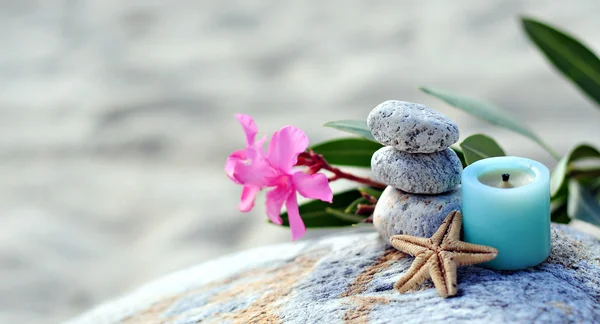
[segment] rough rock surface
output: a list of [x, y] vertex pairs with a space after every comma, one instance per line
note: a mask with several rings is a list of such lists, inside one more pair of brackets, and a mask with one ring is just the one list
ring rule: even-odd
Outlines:
[[393, 146], [397, 149], [405, 152], [414, 153], [430, 153], [443, 150], [458, 141], [459, 137], [458, 125], [454, 122], [444, 115], [426, 106], [419, 104], [395, 100], [389, 100], [380, 104], [372, 110], [368, 116], [367, 122], [373, 136], [383, 145]]
[[452, 149], [448, 148], [442, 151], [428, 154], [412, 154], [399, 151], [389, 146], [380, 149], [373, 154], [371, 162], [371, 168], [374, 175], [378, 180], [388, 185], [406, 192], [421, 194], [436, 194], [446, 192], [454, 189], [459, 185], [462, 169], [462, 165], [457, 155]]
[[376, 206], [373, 217], [373, 226], [387, 242], [392, 235], [404, 234], [425, 237], [430, 237], [437, 229], [449, 213], [454, 210], [462, 210], [462, 197], [460, 187], [449, 192], [438, 195], [425, 195], [409, 194], [388, 186], [381, 195]]
[[441, 299], [429, 281], [413, 292], [399, 295], [392, 287], [401, 274], [408, 269], [413, 259], [391, 248], [375, 233], [359, 233], [255, 249], [225, 257], [175, 274], [148, 285], [125, 297], [105, 304], [75, 319], [70, 323], [195, 323], [199, 321], [206, 323], [387, 323], [401, 318], [403, 322], [551, 323], [581, 322], [588, 323], [600, 321], [600, 241], [565, 226], [554, 225], [552, 231], [552, 253], [548, 260], [540, 265], [523, 271], [501, 272], [473, 266], [458, 268], [459, 292], [455, 298]]

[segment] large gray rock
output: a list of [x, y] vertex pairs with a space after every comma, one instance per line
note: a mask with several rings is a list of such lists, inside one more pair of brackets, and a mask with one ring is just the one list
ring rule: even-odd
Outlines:
[[302, 242], [283, 244], [246, 251], [203, 264], [159, 280], [117, 300], [105, 304], [71, 321], [72, 324], [94, 323], [239, 323], [364, 323], [415, 322], [524, 323], [565, 323], [569, 322], [590, 323], [600, 321], [600, 241], [565, 226], [554, 225], [552, 231], [552, 253], [548, 260], [540, 265], [523, 271], [501, 272], [473, 266], [459, 268], [458, 275], [459, 292], [455, 298], [442, 299], [429, 281], [412, 293], [400, 294], [393, 289], [393, 284], [409, 267], [413, 259], [391, 248], [375, 233], [358, 233]]
[[460, 188], [451, 191], [443, 194], [435, 195], [425, 195], [409, 194], [388, 186], [383, 192], [378, 201], [373, 214], [373, 225], [383, 238], [388, 241], [391, 236], [402, 234], [425, 237], [430, 237], [437, 229], [449, 213], [454, 210], [462, 211], [462, 196]]
[[367, 119], [367, 123], [373, 136], [383, 145], [392, 146], [401, 151], [412, 153], [430, 153], [443, 150], [458, 141], [459, 137], [458, 125], [444, 115], [423, 105], [419, 104], [395, 100], [389, 100], [380, 104], [371, 111]]
[[459, 185], [462, 169], [462, 165], [457, 155], [452, 149], [448, 148], [442, 151], [428, 154], [413, 154], [402, 152], [388, 146], [377, 150], [373, 155], [371, 161], [371, 167], [374, 177], [380, 181], [388, 185], [406, 192], [420, 194], [436, 194], [446, 192], [454, 189]]

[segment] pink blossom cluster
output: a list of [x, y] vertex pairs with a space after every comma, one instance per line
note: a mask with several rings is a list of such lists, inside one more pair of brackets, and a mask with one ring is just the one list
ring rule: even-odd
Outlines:
[[305, 133], [301, 130], [293, 126], [285, 126], [273, 134], [266, 153], [263, 148], [267, 136], [255, 141], [258, 129], [253, 119], [248, 115], [239, 114], [235, 116], [241, 124], [246, 136], [246, 147], [231, 154], [226, 161], [225, 172], [232, 181], [243, 186], [239, 209], [243, 212], [249, 212], [253, 207], [257, 194], [264, 188], [270, 188], [266, 195], [266, 209], [268, 218], [275, 224], [282, 225], [280, 213], [284, 203], [286, 207], [293, 240], [297, 240], [305, 234], [306, 228], [299, 212], [296, 191], [305, 198], [317, 199], [332, 203], [333, 196], [328, 179], [324, 174], [294, 170], [299, 155], [307, 150], [309, 140]]

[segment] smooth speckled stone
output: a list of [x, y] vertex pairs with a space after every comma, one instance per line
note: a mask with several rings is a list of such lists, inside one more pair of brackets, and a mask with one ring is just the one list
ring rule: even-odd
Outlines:
[[380, 104], [372, 110], [368, 116], [367, 122], [373, 136], [382, 144], [388, 146], [393, 146], [397, 149], [405, 152], [414, 153], [430, 153], [443, 150], [458, 141], [459, 137], [458, 125], [444, 115], [424, 105], [395, 100], [389, 100]]
[[371, 168], [375, 178], [380, 181], [388, 185], [406, 192], [420, 194], [436, 194], [449, 191], [457, 187], [460, 183], [460, 178], [462, 170], [462, 165], [457, 155], [452, 149], [448, 148], [442, 151], [428, 154], [412, 154], [403, 152], [388, 146], [380, 149], [373, 154], [371, 162]]
[[373, 223], [375, 228], [384, 239], [387, 242], [391, 236], [401, 234], [424, 237], [430, 237], [437, 229], [449, 213], [454, 210], [462, 211], [462, 197], [460, 187], [454, 190], [440, 195], [426, 195], [410, 194], [388, 186], [383, 192], [376, 205], [373, 216]]
[[149, 284], [115, 300], [105, 303], [67, 323], [74, 324], [127, 323], [333, 323], [600, 323], [600, 241], [566, 226], [554, 225], [552, 229], [552, 247], [550, 256], [543, 264], [521, 271], [496, 271], [475, 266], [458, 268], [458, 295], [452, 298], [440, 298], [431, 281], [427, 281], [413, 292], [399, 294], [392, 286], [410, 267], [414, 258], [392, 248], [375, 233], [355, 233], [263, 247], [226, 256], [173, 274]]

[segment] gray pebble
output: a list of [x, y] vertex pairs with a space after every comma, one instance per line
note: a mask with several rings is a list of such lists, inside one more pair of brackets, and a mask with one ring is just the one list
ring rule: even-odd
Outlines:
[[454, 190], [440, 195], [420, 195], [407, 193], [388, 186], [383, 192], [376, 205], [373, 216], [373, 225], [382, 237], [388, 242], [391, 236], [401, 234], [424, 237], [430, 237], [437, 229], [449, 213], [454, 210], [462, 211], [462, 197], [460, 188]]
[[458, 125], [444, 115], [423, 105], [419, 104], [395, 100], [389, 100], [380, 104], [371, 111], [368, 117], [367, 122], [373, 136], [383, 145], [392, 146], [401, 151], [412, 153], [430, 153], [443, 150], [458, 141], [459, 137]]
[[448, 148], [442, 151], [428, 154], [413, 154], [402, 152], [388, 146], [380, 149], [373, 154], [371, 162], [371, 167], [375, 178], [388, 185], [406, 192], [418, 194], [437, 194], [452, 190], [460, 184], [460, 179], [462, 168], [461, 162], [456, 154], [452, 149]]

